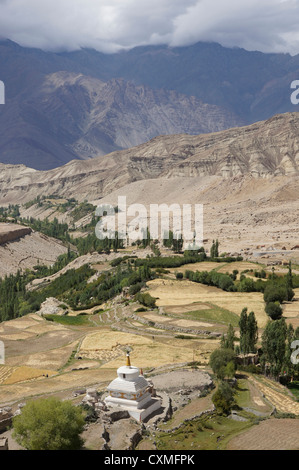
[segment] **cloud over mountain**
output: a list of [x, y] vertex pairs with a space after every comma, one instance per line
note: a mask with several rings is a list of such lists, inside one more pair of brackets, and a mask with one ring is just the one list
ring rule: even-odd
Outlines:
[[299, 0], [244, 0], [240, 2], [235, 0], [163, 0], [6, 0], [0, 0], [0, 26], [1, 36], [15, 41], [24, 46], [36, 47], [54, 51], [79, 49], [84, 46], [106, 52], [112, 52], [141, 45], [166, 44], [173, 46], [187, 45], [200, 41], [213, 41], [229, 47], [237, 46], [252, 50], [259, 50], [265, 52], [289, 52], [293, 54], [299, 53], [299, 34], [297, 26], [299, 22]]

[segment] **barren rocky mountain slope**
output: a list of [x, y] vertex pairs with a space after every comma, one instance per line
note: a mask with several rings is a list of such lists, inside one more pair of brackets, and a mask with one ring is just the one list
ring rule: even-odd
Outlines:
[[[55, 123], [53, 131], [59, 134], [59, 141], [66, 144], [69, 150], [80, 159], [94, 157], [117, 149], [129, 148], [147, 141], [160, 134], [175, 134], [185, 132], [191, 134], [196, 134], [223, 130], [240, 124], [241, 120], [232, 113], [218, 106], [205, 104], [196, 98], [163, 89], [155, 90], [145, 86], [137, 86], [132, 82], [127, 82], [122, 79], [113, 79], [106, 82], [80, 74], [60, 72], [46, 76], [42, 85], [35, 93], [28, 104], [27, 110], [38, 112], [38, 116], [47, 115], [47, 123]], [[34, 168], [41, 168], [41, 163]], [[45, 124], [41, 119], [41, 126]]]
[[84, 159], [106, 154], [115, 150], [133, 147], [161, 134], [189, 133], [194, 134], [217, 131], [240, 125], [246, 121], [220, 106], [206, 104], [197, 98], [162, 89], [156, 90], [119, 79], [113, 79], [106, 82], [77, 73], [57, 72], [45, 76], [41, 83], [32, 90], [25, 93], [21, 104], [18, 97], [7, 101], [7, 105], [0, 108], [0, 160], [4, 163], [23, 163], [41, 170], [58, 167], [75, 158]]
[[0, 276], [2, 279], [5, 275], [14, 274], [19, 270], [24, 270], [30, 268], [40, 263], [49, 265], [54, 264], [58, 256], [66, 253], [67, 249], [60, 241], [42, 234], [32, 231], [30, 228], [19, 225], [2, 223], [0, 226]]
[[245, 127], [232, 129], [212, 134], [194, 136], [188, 135], [176, 135], [156, 137], [151, 141], [128, 150], [120, 151], [85, 161], [75, 160], [61, 167], [47, 171], [36, 171], [20, 165], [16, 166], [0, 164], [0, 204], [22, 203], [42, 194], [46, 195], [53, 194], [69, 197], [75, 196], [80, 200], [93, 200], [98, 199], [127, 184], [140, 180], [161, 178], [218, 176], [222, 179], [228, 179], [236, 176], [251, 175], [256, 177], [295, 176], [299, 174], [299, 113], [287, 113], [282, 115], [278, 115], [268, 120]]
[[140, 47], [114, 54], [104, 54], [94, 50], [84, 49], [71, 53], [55, 53], [22, 47], [12, 41], [0, 39], [0, 79], [6, 84], [6, 105], [0, 107], [0, 162], [21, 164], [42, 170], [58, 167], [75, 158], [82, 159], [137, 145], [150, 139], [157, 135], [183, 133], [196, 134], [203, 132], [212, 132], [252, 123], [280, 113], [297, 110], [290, 100], [292, 81], [298, 79], [299, 55], [293, 57], [288, 54], [266, 54], [238, 49], [229, 49], [213, 43], [200, 43], [185, 47], [172, 47], [160, 46]]
[[38, 196], [54, 194], [64, 197], [75, 197], [79, 200], [87, 200], [96, 204], [100, 201], [117, 205], [117, 195], [127, 196], [127, 203], [144, 203], [147, 207], [152, 203], [204, 203], [204, 236], [209, 239], [220, 238], [223, 251], [237, 251], [247, 248], [251, 251], [260, 245], [290, 250], [299, 243], [298, 234], [299, 209], [298, 204], [299, 178], [299, 113], [287, 113], [253, 125], [212, 134], [195, 136], [185, 135], [161, 136], [137, 147], [84, 161], [73, 161], [62, 167], [45, 172], [29, 169], [23, 166], [0, 165], [0, 205], [15, 203], [21, 204]]

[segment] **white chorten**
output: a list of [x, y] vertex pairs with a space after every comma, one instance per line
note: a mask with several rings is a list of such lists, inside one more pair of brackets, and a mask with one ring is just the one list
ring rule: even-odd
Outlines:
[[119, 408], [127, 410], [132, 417], [139, 421], [143, 421], [145, 419], [155, 411], [161, 408], [161, 403], [159, 399], [152, 397], [149, 391], [151, 387], [147, 380], [140, 373], [138, 368], [131, 365], [129, 353], [127, 356], [127, 365], [118, 368], [117, 373], [118, 377], [110, 383], [107, 389], [109, 392], [109, 396], [105, 398], [105, 402], [108, 407]]

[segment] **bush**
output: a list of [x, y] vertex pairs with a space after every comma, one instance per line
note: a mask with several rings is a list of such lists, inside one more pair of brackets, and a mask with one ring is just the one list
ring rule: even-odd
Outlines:
[[266, 286], [264, 293], [264, 301], [267, 303], [272, 303], [279, 302], [280, 304], [284, 301], [292, 300], [294, 293], [291, 288], [290, 290], [285, 286], [279, 286], [279, 284], [275, 283], [271, 283]]
[[238, 369], [239, 371], [243, 371], [248, 372], [254, 374], [261, 374], [261, 368], [258, 366], [254, 364], [250, 364], [248, 365], [238, 365]]
[[135, 296], [135, 300], [136, 300], [143, 305], [150, 308], [155, 308], [156, 306], [156, 299], [152, 297], [149, 293], [139, 293]]
[[141, 282], [139, 283], [138, 283], [134, 285], [132, 285], [129, 289], [129, 294], [131, 295], [135, 295], [144, 287], [145, 283]]
[[30, 402], [23, 408], [21, 414], [13, 418], [13, 435], [17, 442], [28, 450], [79, 450], [82, 446], [82, 439], [79, 437], [83, 430], [84, 424], [84, 418], [81, 409], [75, 406], [69, 401], [61, 401], [55, 398], [49, 398], [47, 399], [41, 399]]
[[156, 273], [159, 274], [166, 274], [170, 273], [170, 271], [163, 268], [156, 268]]
[[210, 357], [210, 361], [209, 363], [213, 371], [219, 379], [223, 379], [228, 376], [232, 376], [232, 365], [236, 370], [236, 359], [235, 352], [230, 349], [223, 348], [214, 350]]
[[281, 318], [283, 313], [283, 311], [281, 305], [280, 306], [279, 302], [271, 302], [266, 305], [265, 310], [268, 316], [273, 320], [277, 320]]
[[239, 285], [239, 291], [242, 292], [255, 292], [256, 288], [255, 287], [255, 282], [251, 279], [246, 277], [242, 279]]
[[234, 396], [234, 391], [230, 385], [224, 382], [222, 382], [219, 386], [217, 391], [213, 394], [212, 399], [212, 401], [215, 407], [218, 414], [221, 414], [226, 415], [230, 414], [232, 408], [235, 403]]

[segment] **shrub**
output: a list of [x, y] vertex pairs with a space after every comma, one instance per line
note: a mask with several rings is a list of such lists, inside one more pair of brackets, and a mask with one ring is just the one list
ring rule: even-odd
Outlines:
[[13, 436], [16, 438], [17, 442], [28, 450], [79, 450], [82, 446], [82, 441], [80, 437], [84, 426], [84, 420], [81, 409], [75, 406], [69, 401], [61, 401], [53, 397], [46, 399], [41, 399], [30, 402], [23, 408], [21, 414], [13, 418]]
[[219, 379], [223, 379], [228, 376], [232, 376], [232, 365], [236, 370], [236, 359], [235, 352], [230, 349], [223, 348], [214, 350], [210, 357], [210, 361], [209, 363], [213, 371]]
[[273, 303], [277, 302], [282, 303], [283, 301], [290, 300], [293, 298], [293, 293], [292, 289], [289, 289], [285, 286], [279, 286], [279, 285], [275, 283], [271, 283], [266, 286], [264, 293], [264, 301], [267, 303]]
[[242, 292], [253, 292], [256, 290], [255, 287], [255, 282], [251, 279], [246, 277], [242, 279], [239, 285], [239, 291]]
[[222, 382], [219, 386], [217, 391], [213, 394], [212, 399], [214, 405], [218, 414], [228, 415], [231, 411], [232, 408], [235, 403], [234, 396], [234, 391], [230, 385], [224, 382]]
[[139, 293], [135, 296], [135, 300], [136, 300], [143, 305], [150, 308], [155, 308], [156, 306], [156, 299], [152, 297], [149, 293]]
[[273, 320], [277, 320], [281, 318], [282, 316], [283, 311], [281, 305], [280, 306], [279, 302], [271, 302], [266, 305], [265, 310], [268, 316]]

